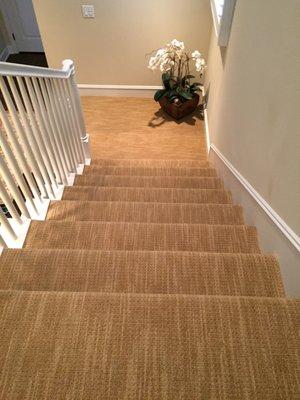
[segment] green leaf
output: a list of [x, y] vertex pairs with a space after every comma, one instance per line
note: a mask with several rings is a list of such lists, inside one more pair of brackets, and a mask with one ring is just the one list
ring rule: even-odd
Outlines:
[[163, 72], [162, 77], [163, 84], [166, 90], [170, 90], [171, 89], [170, 82], [170, 75], [168, 73], [164, 73]]
[[190, 92], [183, 90], [179, 90], [178, 92], [181, 97], [187, 100], [189, 100], [193, 98], [192, 94]]
[[155, 93], [154, 98], [155, 101], [159, 101], [162, 96], [163, 98], [163, 94], [164, 95], [168, 92], [164, 89], [160, 89]]

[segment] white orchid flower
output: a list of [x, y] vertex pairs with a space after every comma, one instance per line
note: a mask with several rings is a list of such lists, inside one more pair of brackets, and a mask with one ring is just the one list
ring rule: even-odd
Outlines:
[[183, 51], [185, 47], [184, 44], [184, 42], [181, 42], [176, 39], [173, 39], [171, 42], [171, 46], [173, 46], [173, 47]]
[[203, 72], [206, 66], [205, 60], [202, 58], [197, 58], [195, 62], [196, 71], [199, 72]]
[[161, 72], [166, 72], [172, 69], [175, 63], [170, 58], [166, 58], [160, 65], [160, 68]]
[[166, 50], [165, 48], [161, 48], [163, 49], [159, 49], [156, 54], [156, 57], [162, 57], [164, 54], [165, 56]]
[[197, 50], [195, 50], [192, 54], [192, 58], [197, 59], [201, 58], [201, 53]]

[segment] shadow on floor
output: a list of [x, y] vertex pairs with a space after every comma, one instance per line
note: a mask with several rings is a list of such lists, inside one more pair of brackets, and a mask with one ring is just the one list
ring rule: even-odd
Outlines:
[[176, 120], [167, 114], [161, 109], [154, 113], [154, 115], [151, 119], [148, 124], [149, 127], [155, 128], [169, 122], [174, 122], [179, 125], [182, 124], [187, 124], [193, 126], [196, 124], [197, 119], [202, 120], [204, 119], [203, 109], [203, 105], [199, 105], [194, 112], [179, 120]]
[[45, 53], [27, 52], [21, 52], [16, 54], [12, 54], [8, 57], [7, 62], [12, 63], [29, 65], [43, 67], [48, 67], [47, 59], [46, 58]]

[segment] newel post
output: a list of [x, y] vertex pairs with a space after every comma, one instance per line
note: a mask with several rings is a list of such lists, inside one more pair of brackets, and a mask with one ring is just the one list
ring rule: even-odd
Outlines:
[[86, 164], [90, 164], [91, 155], [90, 146], [89, 135], [86, 131], [86, 129], [79, 92], [75, 77], [75, 67], [73, 61], [68, 59], [63, 61], [63, 71], [66, 72], [68, 79], [68, 83], [71, 94], [73, 97], [76, 114], [76, 118], [78, 119], [78, 123], [80, 128], [81, 140], [83, 145], [84, 153]]

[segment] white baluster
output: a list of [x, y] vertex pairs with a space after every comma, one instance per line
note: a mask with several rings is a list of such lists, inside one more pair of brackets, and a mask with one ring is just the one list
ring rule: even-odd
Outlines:
[[27, 89], [21, 77], [17, 77], [18, 84], [20, 88], [27, 113], [29, 117], [33, 132], [37, 142], [45, 164], [47, 173], [49, 179], [45, 178], [45, 180], [48, 190], [54, 198], [55, 196], [53, 188], [57, 189], [57, 185], [54, 173], [53, 171], [54, 169], [51, 163], [50, 157], [48, 153], [46, 145], [43, 137], [37, 123], [32, 105], [28, 95]]
[[22, 221], [18, 213], [18, 212], [13, 203], [1, 180], [0, 181], [0, 195], [3, 202], [11, 215], [16, 221], [17, 223], [22, 224]]
[[[33, 186], [37, 185], [43, 197], [47, 197], [47, 193], [44, 187], [44, 183], [40, 169], [31, 147], [32, 143], [29, 143], [28, 136], [28, 132], [26, 134], [22, 125], [19, 119], [18, 114], [3, 78], [4, 77], [0, 77], [0, 87], [4, 98], [12, 119], [18, 136], [25, 151], [27, 160], [35, 177], [36, 181]], [[16, 92], [15, 86], [13, 80], [12, 82], [13, 84], [12, 91]], [[39, 199], [40, 197], [39, 192], [36, 192]], [[16, 102], [18, 104], [17, 99]]]
[[58, 90], [59, 96], [60, 105], [63, 113], [63, 116], [66, 128], [67, 134], [69, 138], [70, 148], [72, 155], [73, 158], [75, 162], [76, 167], [76, 171], [79, 165], [78, 154], [75, 143], [74, 139], [74, 135], [72, 131], [72, 129], [69, 118], [68, 110], [66, 102], [65, 93], [64, 93], [62, 84], [61, 80], [56, 80], [54, 82]]
[[80, 96], [78, 88], [75, 77], [75, 69], [74, 64], [72, 60], [65, 60], [63, 63], [63, 67], [66, 71], [70, 70], [71, 72], [69, 78], [70, 88], [71, 92], [71, 96], [75, 104], [76, 112], [77, 117], [79, 122], [81, 133], [81, 140], [83, 144], [85, 157], [88, 161], [91, 157], [91, 153], [89, 143], [89, 138], [86, 132], [86, 128], [84, 120], [83, 112], [81, 104]]
[[58, 99], [56, 99], [56, 95], [53, 87], [51, 79], [47, 79], [45, 83], [46, 83], [46, 87], [49, 95], [50, 102], [52, 106], [54, 117], [55, 118], [58, 129], [59, 134], [62, 142], [62, 147], [64, 154], [67, 166], [68, 173], [69, 172], [75, 171], [75, 166], [73, 166], [71, 159], [71, 157], [68, 144], [68, 139], [66, 138], [66, 134], [61, 116], [58, 101]]
[[85, 149], [85, 144], [84, 142], [86, 135], [85, 131], [82, 135], [82, 129], [80, 121], [80, 118], [77, 109], [77, 104], [74, 97], [72, 87], [72, 81], [70, 78], [66, 80], [66, 82], [68, 93], [70, 99], [72, 111], [73, 116], [74, 116], [77, 134], [78, 135], [78, 139], [80, 143], [80, 150], [83, 161], [84, 164], [85, 162], [85, 156], [86, 158]]
[[70, 158], [72, 165], [72, 172], [76, 172], [77, 168], [77, 164], [72, 146], [72, 143], [67, 123], [64, 109], [63, 104], [63, 100], [62, 100], [57, 80], [54, 79], [50, 82], [52, 82], [52, 86], [55, 94], [55, 99], [57, 106], [58, 111], [59, 109], [59, 115], [63, 128], [65, 135], [64, 135], [66, 139], [67, 143], [67, 148], [69, 152]]
[[75, 125], [73, 125], [73, 122], [70, 114], [70, 110], [67, 90], [66, 92], [65, 80], [61, 80], [57, 83], [60, 85], [63, 101], [66, 113], [66, 117], [69, 129], [70, 135], [71, 136], [74, 150], [77, 164], [80, 164], [80, 155], [77, 143], [76, 130]]
[[40, 100], [38, 100], [31, 81], [29, 77], [25, 77], [25, 81], [34, 110], [37, 121], [45, 143], [47, 148], [50, 159], [55, 175], [56, 182], [61, 183], [59, 170], [51, 140], [43, 118], [41, 109], [40, 104]]
[[57, 176], [61, 185], [64, 181], [64, 173], [62, 163], [57, 145], [55, 138], [55, 132], [52, 131], [52, 128], [49, 119], [48, 113], [45, 106], [44, 97], [43, 99], [41, 88], [38, 81], [38, 78], [31, 78], [36, 95], [38, 100], [39, 106], [43, 120], [45, 126], [49, 136], [58, 168], [57, 174]]
[[73, 130], [73, 134], [77, 151], [79, 163], [84, 164], [85, 162], [84, 152], [79, 129], [74, 111], [70, 93], [69, 89], [68, 80], [63, 80], [63, 83], [64, 91], [66, 94], [67, 105], [69, 112], [69, 116], [71, 123], [71, 124]]
[[55, 143], [57, 154], [58, 161], [60, 168], [62, 178], [65, 185], [68, 183], [67, 178], [67, 168], [66, 163], [62, 149], [62, 144], [60, 136], [58, 127], [56, 124], [52, 109], [46, 88], [43, 78], [38, 78], [41, 90], [42, 95], [45, 103], [45, 112], [47, 111], [48, 120], [50, 128], [52, 131], [52, 136]]
[[[7, 218], [1, 208], [0, 209], [0, 224], [2, 225], [1, 230], [1, 236], [8, 235], [11, 239], [16, 240], [17, 240], [17, 235], [12, 227], [9, 222]], [[3, 234], [2, 232], [3, 229]]]
[[[15, 84], [14, 79], [10, 76], [8, 79], [19, 113], [21, 117], [22, 122], [31, 145], [35, 156], [32, 155], [36, 160], [41, 172], [41, 175], [35, 173], [35, 176], [38, 181], [40, 189], [42, 187], [42, 195], [49, 198], [45, 184], [46, 182], [48, 187], [51, 186], [46, 167], [43, 159], [36, 139], [34, 135], [30, 124], [22, 101], [18, 91]], [[22, 94], [24, 94], [23, 88], [19, 87]]]
[[[1, 156], [0, 158], [0, 174], [8, 189], [13, 196], [21, 212], [28, 218], [30, 218], [30, 215], [24, 200], [17, 186], [9, 169]], [[19, 179], [23, 180], [23, 178], [19, 171], [16, 175], [16, 180], [18, 180], [18, 176], [19, 174]], [[27, 186], [26, 185], [25, 180], [23, 183], [23, 187]], [[4, 198], [3, 196], [3, 200], [5, 200]]]
[[[13, 149], [15, 155], [24, 175], [35, 198], [41, 201], [40, 194], [37, 187], [30, 170], [28, 166], [23, 152], [16, 138], [11, 126], [7, 115], [4, 109], [1, 100], [0, 102], [0, 118], [1, 118], [7, 135], [9, 139]], [[6, 148], [6, 152], [10, 161], [11, 161], [14, 168], [15, 166], [14, 159], [11, 155], [11, 151]], [[34, 202], [32, 200], [32, 207], [38, 214], [38, 210]], [[1, 140], [3, 144], [5, 140], [3, 133], [1, 134]], [[28, 194], [28, 189], [24, 191]], [[28, 200], [31, 196], [29, 194]]]

